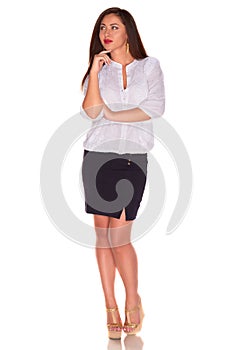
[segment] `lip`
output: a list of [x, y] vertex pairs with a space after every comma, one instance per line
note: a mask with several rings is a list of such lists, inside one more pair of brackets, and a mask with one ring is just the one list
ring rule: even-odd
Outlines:
[[107, 44], [109, 44], [113, 42], [112, 40], [108, 39], [104, 39], [104, 43]]

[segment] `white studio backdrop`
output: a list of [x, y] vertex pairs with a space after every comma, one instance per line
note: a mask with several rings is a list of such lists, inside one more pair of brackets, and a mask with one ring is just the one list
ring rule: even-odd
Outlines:
[[[21, 347], [25, 349], [108, 349], [105, 325], [105, 307], [93, 249], [83, 247], [70, 241], [57, 230], [45, 212], [40, 193], [40, 168], [42, 156], [48, 141], [59, 126], [79, 111], [82, 98], [80, 83], [87, 67], [89, 42], [94, 23], [100, 12], [109, 7], [116, 6], [125, 8], [133, 14], [148, 54], [159, 59], [165, 76], [166, 96], [166, 111], [164, 117], [177, 130], [187, 149], [193, 166], [193, 197], [185, 219], [171, 236], [164, 233], [178, 195], [178, 180], [174, 164], [164, 147], [157, 141], [153, 151], [163, 170], [167, 188], [167, 197], [163, 214], [156, 226], [135, 244], [139, 259], [139, 283], [146, 316], [141, 336], [145, 350], [178, 348], [182, 349], [233, 349], [233, 318], [234, 310], [233, 265], [233, 154], [233, 56], [232, 41], [233, 26], [231, 1], [126, 1], [79, 2], [75, 1], [24, 1], [1, 2], [0, 20], [1, 40], [1, 139], [1, 188], [0, 299], [1, 349], [7, 350]], [[65, 196], [71, 208], [91, 224], [91, 218], [82, 214], [83, 206], [76, 207], [75, 188], [77, 179], [74, 174], [81, 162], [80, 150], [83, 145], [79, 141], [71, 150], [64, 164], [62, 182]], [[123, 311], [124, 290], [117, 279], [117, 294]]]

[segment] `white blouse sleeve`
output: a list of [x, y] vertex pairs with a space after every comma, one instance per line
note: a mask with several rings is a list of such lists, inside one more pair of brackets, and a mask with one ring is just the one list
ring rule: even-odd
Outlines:
[[[104, 114], [103, 109], [101, 111], [98, 116], [94, 119], [89, 117], [85, 110], [83, 109], [82, 104], [80, 108], [80, 113], [83, 118], [84, 116], [84, 118], [92, 121], [96, 121], [102, 118], [103, 118]], [[87, 77], [84, 83], [83, 90], [84, 97], [86, 95], [88, 84], [88, 80], [89, 78]]]
[[154, 118], [160, 117], [164, 113], [165, 107], [165, 97], [164, 80], [163, 73], [161, 69], [159, 61], [156, 58], [150, 57], [149, 58], [146, 63], [145, 68], [145, 73], [147, 78], [148, 86], [148, 96], [140, 103], [138, 107], [144, 111], [149, 117]]

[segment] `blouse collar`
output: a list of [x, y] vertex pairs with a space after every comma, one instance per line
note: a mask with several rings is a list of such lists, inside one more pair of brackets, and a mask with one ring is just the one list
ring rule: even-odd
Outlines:
[[[111, 65], [119, 69], [122, 69], [122, 64], [115, 61], [111, 60]], [[135, 58], [133, 61], [126, 65], [126, 69], [128, 69], [135, 65], [137, 62], [137, 61]]]

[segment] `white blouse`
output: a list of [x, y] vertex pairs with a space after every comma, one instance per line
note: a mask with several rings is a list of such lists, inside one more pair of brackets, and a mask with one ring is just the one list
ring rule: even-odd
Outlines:
[[[135, 60], [126, 66], [127, 82], [127, 88], [123, 89], [122, 65], [112, 60], [110, 65], [104, 65], [99, 74], [99, 86], [101, 95], [106, 105], [113, 111], [120, 111], [135, 108], [141, 108], [150, 118], [155, 118], [159, 117], [163, 114], [165, 106], [165, 100], [163, 74], [158, 60], [153, 57], [149, 57], [139, 60]], [[85, 140], [83, 144], [84, 148], [90, 151], [111, 152], [120, 154], [129, 153], [145, 153], [152, 149], [154, 145], [153, 123], [151, 119], [145, 121], [135, 122], [121, 122], [111, 121], [106, 119], [103, 111], [94, 119], [90, 118], [81, 106], [81, 115], [86, 118], [92, 121], [92, 127], [88, 132]], [[84, 85], [84, 94], [86, 94], [88, 82], [88, 76]]]

